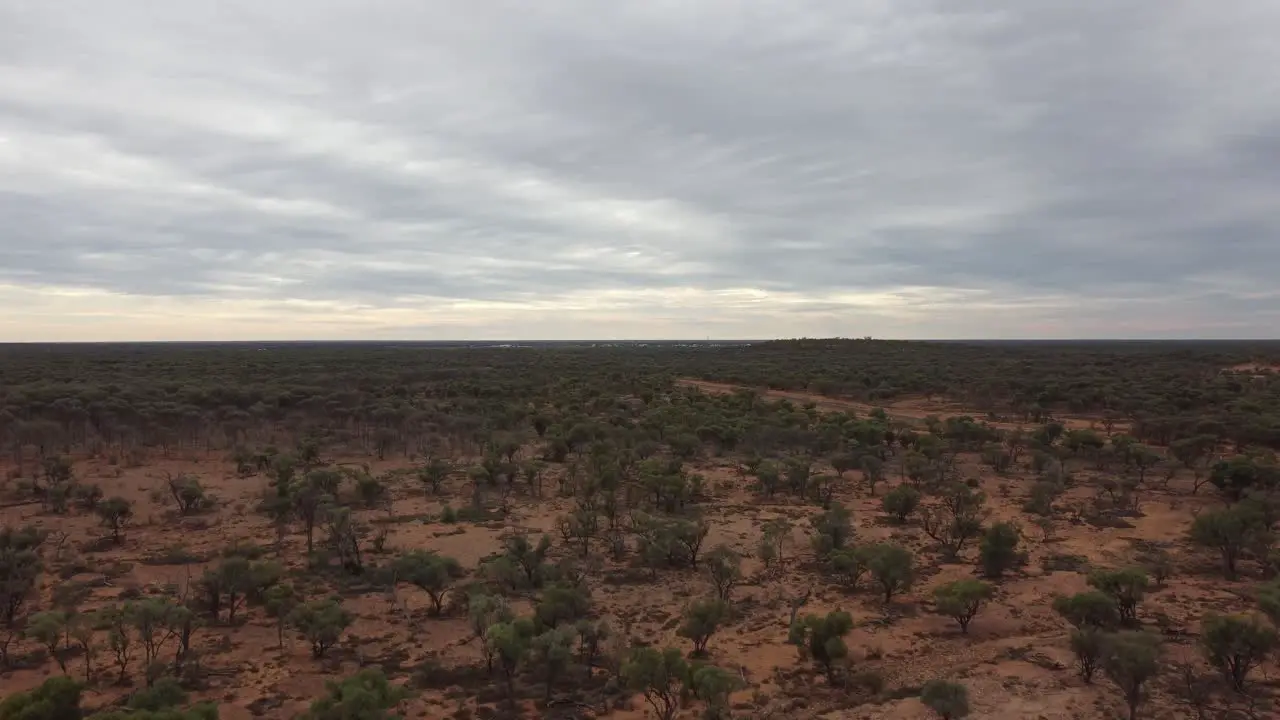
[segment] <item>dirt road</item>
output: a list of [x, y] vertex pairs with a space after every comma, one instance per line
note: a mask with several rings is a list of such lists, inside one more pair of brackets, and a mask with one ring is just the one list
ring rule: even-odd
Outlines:
[[[763, 397], [776, 400], [786, 399], [799, 404], [812, 403], [823, 412], [841, 412], [852, 411], [859, 414], [867, 414], [877, 407], [882, 407], [891, 419], [914, 425], [923, 425], [923, 420], [932, 415], [942, 418], [963, 415], [970, 415], [982, 419], [971, 410], [966, 410], [959, 404], [929, 400], [918, 397], [901, 399], [881, 405], [877, 405], [828, 397], [813, 393], [756, 388], [689, 378], [679, 378], [676, 383], [684, 386], [697, 388], [703, 392], [714, 394], [726, 394], [745, 389], [755, 390]], [[1101, 421], [1095, 417], [1060, 417], [1054, 418], [1069, 428], [1085, 428], [1098, 427]], [[1037, 427], [1037, 423], [1026, 423], [1003, 421], [986, 421], [993, 426], [1004, 429], [1022, 429]]]

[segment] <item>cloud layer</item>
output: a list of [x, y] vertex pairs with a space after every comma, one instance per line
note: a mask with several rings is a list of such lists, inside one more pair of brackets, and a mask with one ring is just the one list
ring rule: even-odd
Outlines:
[[0, 304], [0, 340], [316, 338], [542, 338], [851, 336], [926, 337], [1280, 337], [1280, 74], [1280, 6], [1269, 0], [1118, 0], [1102, 4], [1071, 0], [631, 1], [400, 0], [184, 3], [0, 0]]

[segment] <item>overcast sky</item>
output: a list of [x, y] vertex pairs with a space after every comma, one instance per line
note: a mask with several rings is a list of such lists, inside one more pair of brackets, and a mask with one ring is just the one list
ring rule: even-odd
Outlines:
[[0, 0], [0, 340], [392, 338], [742, 338], [811, 336], [950, 337], [1280, 337], [1280, 4], [1274, 0], [845, 0], [306, 0], [204, 1]]

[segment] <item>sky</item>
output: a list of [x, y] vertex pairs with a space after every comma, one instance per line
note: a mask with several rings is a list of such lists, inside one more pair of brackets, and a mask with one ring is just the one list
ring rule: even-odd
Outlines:
[[610, 0], [191, 0], [0, 0], [0, 341], [314, 339], [548, 339], [845, 337], [946, 338], [1280, 338], [1280, 4], [1272, 0]]

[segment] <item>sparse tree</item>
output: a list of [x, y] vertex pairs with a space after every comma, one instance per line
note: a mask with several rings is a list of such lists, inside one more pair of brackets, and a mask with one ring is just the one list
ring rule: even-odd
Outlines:
[[1013, 463], [1013, 455], [1000, 443], [992, 442], [984, 445], [980, 455], [982, 462], [998, 474], [1003, 475], [1009, 470]]
[[967, 541], [979, 535], [982, 531], [982, 525], [974, 507], [964, 506], [959, 514], [947, 506], [924, 507], [920, 512], [921, 525], [927, 535], [939, 543], [947, 560], [953, 560], [958, 557]]
[[445, 599], [455, 580], [464, 574], [459, 562], [453, 558], [422, 550], [414, 550], [398, 558], [393, 562], [391, 570], [394, 575], [394, 580], [411, 584], [426, 592], [432, 601], [431, 615], [439, 616], [443, 609]]
[[492, 673], [494, 657], [492, 653], [492, 649], [487, 642], [487, 631], [496, 624], [509, 623], [515, 618], [506, 599], [498, 595], [486, 594], [482, 593], [471, 596], [468, 603], [468, 623], [475, 638], [479, 640], [485, 652], [487, 670]]
[[794, 495], [801, 496], [809, 486], [812, 473], [812, 461], [807, 457], [797, 456], [789, 459], [785, 465], [785, 480], [789, 491]]
[[1039, 480], [1032, 486], [1029, 497], [1024, 506], [1025, 511], [1045, 517], [1051, 516], [1054, 510], [1053, 504], [1066, 490], [1060, 482], [1048, 480]]
[[535, 618], [539, 628], [554, 628], [564, 624], [571, 624], [589, 613], [591, 606], [591, 594], [584, 585], [561, 581], [547, 585], [534, 609]]
[[326, 544], [329, 549], [338, 560], [342, 568], [349, 573], [355, 575], [361, 574], [364, 568], [363, 555], [360, 544], [360, 539], [363, 533], [363, 527], [351, 508], [331, 504], [324, 507], [322, 515], [327, 533]]
[[839, 453], [832, 456], [829, 463], [839, 476], [843, 476], [850, 471], [858, 468], [858, 458], [850, 453]]
[[885, 603], [889, 603], [894, 595], [910, 588], [914, 581], [914, 558], [911, 552], [903, 546], [891, 543], [877, 543], [866, 548], [866, 564], [871, 578], [880, 586]]
[[828, 562], [831, 568], [848, 590], [855, 591], [862, 576], [866, 574], [868, 570], [868, 546], [855, 546], [833, 551], [828, 557]]
[[670, 526], [673, 538], [684, 550], [684, 557], [690, 568], [697, 570], [697, 560], [702, 545], [710, 530], [710, 525], [704, 518], [695, 520], [676, 520]]
[[695, 601], [686, 608], [683, 615], [683, 621], [676, 634], [688, 639], [693, 643], [693, 656], [705, 655], [707, 643], [728, 617], [730, 608], [724, 601], [718, 598]]
[[298, 605], [289, 613], [288, 624], [302, 633], [311, 645], [313, 658], [322, 658], [328, 650], [339, 642], [343, 633], [353, 620], [353, 617], [336, 599], [325, 598], [309, 601]]
[[80, 509], [86, 512], [91, 513], [95, 512], [98, 504], [104, 497], [104, 492], [99, 484], [86, 484], [80, 483], [72, 487], [72, 498]]
[[821, 473], [809, 477], [808, 488], [810, 494], [820, 505], [824, 510], [830, 508], [836, 493], [843, 484], [843, 476]]
[[1274, 488], [1280, 481], [1280, 466], [1264, 458], [1251, 455], [1239, 455], [1226, 460], [1221, 460], [1213, 464], [1208, 480], [1233, 502], [1242, 499], [1251, 490], [1257, 488]]
[[967, 633], [969, 624], [986, 602], [991, 598], [994, 589], [988, 584], [973, 579], [964, 579], [950, 582], [936, 588], [934, 592], [935, 605], [939, 613], [955, 619], [961, 628], [962, 633]]
[[289, 616], [301, 601], [299, 594], [292, 584], [282, 583], [274, 586], [267, 590], [265, 606], [269, 616], [275, 618], [278, 640], [278, 647], [284, 649], [284, 630]]
[[63, 673], [67, 673], [66, 662], [63, 651], [63, 638], [67, 636], [69, 617], [67, 613], [55, 610], [33, 613], [28, 620], [25, 632], [26, 637], [37, 642], [47, 650], [49, 656], [56, 662]]
[[757, 484], [762, 493], [767, 497], [774, 497], [781, 484], [781, 476], [778, 468], [774, 463], [766, 462], [760, 465], [756, 471]]
[[579, 638], [578, 654], [580, 661], [587, 669], [589, 677], [598, 665], [603, 655], [607, 654], [607, 644], [611, 642], [617, 642], [617, 635], [608, 621], [602, 620], [581, 619], [575, 623], [575, 629]]
[[816, 532], [812, 542], [815, 552], [821, 557], [825, 558], [833, 551], [843, 549], [853, 536], [852, 517], [850, 512], [843, 504], [835, 503], [831, 508], [812, 518], [811, 524]]
[[309, 558], [314, 552], [314, 530], [317, 523], [322, 517], [323, 512], [336, 494], [342, 476], [338, 472], [327, 469], [315, 469], [310, 471], [290, 489], [290, 499], [294, 514], [302, 521], [307, 541], [307, 553]]
[[980, 560], [985, 577], [994, 579], [1002, 577], [1006, 571], [1020, 564], [1023, 556], [1017, 551], [1021, 538], [1021, 531], [1017, 523], [1003, 522], [989, 526], [980, 543]]
[[707, 555], [705, 563], [708, 575], [716, 589], [716, 595], [722, 601], [728, 603], [733, 589], [741, 580], [742, 576], [741, 565], [741, 556], [728, 546], [721, 544], [712, 549]]
[[555, 682], [570, 665], [573, 659], [573, 647], [577, 628], [570, 626], [560, 626], [546, 631], [532, 638], [530, 645], [530, 660], [535, 666], [541, 668], [545, 681], [544, 701], [550, 703]]
[[180, 514], [184, 516], [194, 514], [212, 506], [213, 500], [207, 494], [202, 484], [196, 476], [187, 474], [167, 474], [166, 481], [168, 491], [174, 500]]
[[1142, 485], [1145, 481], [1147, 473], [1158, 466], [1165, 457], [1147, 445], [1136, 445], [1130, 453], [1130, 462], [1138, 473], [1137, 484]]
[[1041, 531], [1041, 541], [1047, 543], [1054, 540], [1055, 523], [1052, 517], [1048, 516], [1041, 516], [1033, 519], [1033, 524]]
[[95, 510], [104, 526], [110, 530], [113, 542], [118, 544], [122, 541], [121, 532], [131, 521], [133, 514], [132, 504], [124, 498], [118, 496], [114, 496], [98, 503]]
[[730, 705], [729, 698], [732, 692], [742, 687], [742, 680], [738, 675], [713, 665], [695, 664], [690, 669], [687, 688], [690, 693], [705, 704], [703, 716], [704, 720], [728, 720]]
[[783, 563], [786, 546], [791, 543], [792, 529], [791, 521], [784, 517], [778, 517], [765, 522], [759, 548], [759, 556], [767, 567]]
[[1116, 601], [1110, 596], [1100, 591], [1090, 591], [1069, 596], [1057, 596], [1053, 602], [1053, 609], [1077, 628], [1089, 627], [1107, 629], [1115, 627], [1121, 621]]
[[1146, 685], [1160, 670], [1160, 638], [1144, 631], [1121, 631], [1107, 639], [1101, 665], [1108, 678], [1120, 689], [1129, 710], [1129, 720], [1137, 720], [1139, 707], [1146, 698]]
[[1248, 674], [1263, 661], [1277, 645], [1277, 633], [1275, 629], [1264, 624], [1251, 617], [1211, 614], [1205, 618], [1202, 631], [1201, 644], [1209, 664], [1218, 669], [1237, 692], [1243, 691]]
[[810, 614], [792, 623], [788, 641], [800, 648], [802, 657], [812, 658], [823, 670], [830, 684], [834, 684], [836, 679], [836, 670], [848, 655], [848, 649], [842, 638], [852, 629], [852, 618], [847, 612], [834, 611], [824, 616]]
[[107, 631], [108, 647], [112, 653], [119, 672], [117, 682], [123, 684], [128, 676], [128, 668], [132, 661], [136, 649], [132, 641], [131, 620], [128, 610], [117, 606], [111, 606], [100, 611], [99, 616]]
[[542, 495], [542, 487], [543, 479], [546, 467], [545, 463], [536, 459], [530, 459], [521, 464], [521, 468], [527, 485], [532, 496], [539, 499]]
[[1141, 568], [1131, 567], [1120, 569], [1097, 569], [1088, 574], [1088, 584], [1109, 596], [1115, 602], [1121, 624], [1136, 624], [1136, 609], [1145, 594], [1148, 583], [1147, 575]]
[[[177, 636], [191, 613], [189, 609], [166, 598], [144, 598], [127, 606], [127, 613], [143, 651], [143, 667], [150, 669], [157, 662], [163, 647]], [[148, 685], [153, 678], [152, 673], [148, 672]]]
[[507, 537], [504, 543], [505, 553], [520, 570], [524, 576], [524, 580], [530, 588], [540, 588], [544, 582], [545, 562], [552, 545], [550, 536], [543, 534], [536, 546], [531, 544], [527, 535], [521, 534]]
[[898, 523], [905, 523], [911, 515], [919, 506], [922, 496], [919, 490], [909, 485], [901, 484], [889, 491], [882, 499], [882, 509]]
[[1107, 635], [1104, 631], [1095, 626], [1086, 625], [1072, 629], [1069, 638], [1070, 647], [1076, 658], [1079, 675], [1086, 684], [1091, 684], [1095, 673], [1101, 662], [1106, 649]]
[[582, 556], [586, 557], [590, 550], [591, 541], [599, 535], [599, 518], [595, 510], [585, 507], [578, 507], [571, 514], [558, 518], [557, 527], [566, 545], [577, 546]]
[[883, 461], [879, 458], [873, 455], [868, 454], [861, 457], [859, 463], [864, 479], [868, 486], [869, 495], [875, 496], [875, 488], [878, 483], [884, 479]]
[[71, 639], [80, 650], [84, 661], [85, 683], [91, 682], [94, 664], [99, 648], [97, 641], [97, 625], [98, 619], [96, 614], [82, 614], [72, 616], [69, 634]]
[[515, 707], [515, 679], [527, 660], [535, 632], [533, 622], [526, 618], [520, 618], [507, 622], [500, 622], [490, 627], [486, 633], [486, 647], [490, 656], [498, 661], [498, 665], [502, 669], [509, 703]]
[[[33, 527], [17, 528], [6, 526], [0, 530], [0, 624], [6, 629], [13, 629], [23, 606], [30, 597], [43, 567], [38, 550], [47, 536], [45, 532]], [[0, 658], [7, 663], [7, 653]], [[7, 647], [0, 647], [0, 652], [7, 651]]]
[[1190, 532], [1191, 540], [1201, 546], [1217, 550], [1221, 554], [1224, 575], [1229, 581], [1237, 577], [1237, 562], [1246, 549], [1255, 543], [1258, 538], [1266, 533], [1267, 527], [1262, 515], [1252, 506], [1238, 504], [1228, 508], [1203, 512], [1194, 519]]
[[232, 554], [217, 565], [208, 568], [198, 583], [205, 597], [205, 606], [216, 623], [223, 608], [227, 609], [227, 622], [234, 625], [238, 609], [248, 600], [263, 601], [267, 590], [278, 581], [282, 571], [278, 565], [270, 561], [251, 561], [239, 554]]
[[384, 506], [389, 501], [389, 490], [384, 478], [371, 474], [367, 466], [359, 470], [345, 468], [345, 474], [354, 482], [355, 498], [359, 505], [366, 508], [376, 508]]
[[688, 665], [679, 650], [670, 647], [662, 650], [651, 647], [634, 647], [621, 668], [622, 680], [631, 691], [642, 692], [659, 720], [673, 720], [682, 706], [682, 697], [689, 671]]
[[1202, 460], [1210, 454], [1217, 443], [1217, 439], [1214, 435], [1202, 434], [1173, 441], [1169, 445], [1170, 454], [1187, 469], [1191, 470], [1202, 464]]
[[1174, 564], [1168, 552], [1162, 548], [1154, 548], [1143, 560], [1143, 567], [1154, 581], [1157, 588], [1163, 588], [1167, 579], [1174, 573]]

